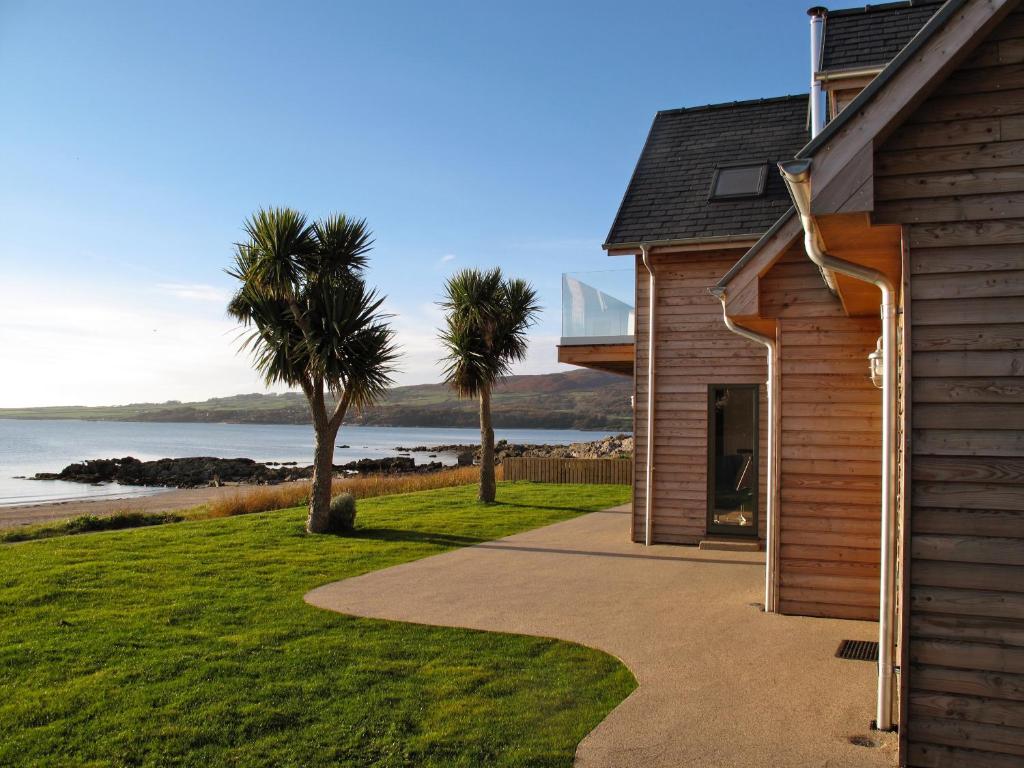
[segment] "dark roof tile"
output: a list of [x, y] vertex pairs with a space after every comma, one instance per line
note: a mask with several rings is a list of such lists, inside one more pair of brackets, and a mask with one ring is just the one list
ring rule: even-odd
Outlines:
[[[781, 176], [773, 170], [776, 162], [791, 158], [807, 141], [807, 95], [774, 98], [658, 112], [606, 242], [609, 247], [658, 240], [674, 240], [762, 234], [790, 207], [790, 198]], [[710, 201], [708, 197], [714, 171], [719, 164], [750, 161], [770, 163], [763, 196]]]
[[867, 67], [884, 66], [896, 55], [938, 10], [944, 0], [904, 0], [904, 2], [895, 2], [849, 9], [829, 10], [825, 18], [822, 52], [822, 71]]

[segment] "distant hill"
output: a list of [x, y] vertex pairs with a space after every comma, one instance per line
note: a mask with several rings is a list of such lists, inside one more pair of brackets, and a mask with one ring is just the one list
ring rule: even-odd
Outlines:
[[[511, 377], [495, 390], [492, 403], [495, 427], [586, 429], [620, 431], [632, 431], [631, 404], [632, 382], [629, 378], [585, 370], [566, 373]], [[246, 394], [189, 403], [175, 401], [99, 407], [74, 406], [16, 409], [0, 409], [0, 418], [21, 419], [77, 419], [110, 421], [290, 424], [307, 423], [309, 418], [305, 398], [301, 393], [279, 394]], [[381, 426], [421, 427], [477, 427], [477, 406], [475, 401], [459, 400], [445, 384], [430, 384], [393, 388], [383, 403], [361, 414], [351, 413], [345, 423]]]

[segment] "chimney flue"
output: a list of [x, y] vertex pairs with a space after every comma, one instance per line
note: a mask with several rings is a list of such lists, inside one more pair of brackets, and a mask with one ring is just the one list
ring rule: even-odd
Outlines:
[[821, 83], [816, 76], [821, 68], [821, 61], [824, 25], [827, 9], [820, 6], [810, 8], [807, 12], [810, 18], [810, 62], [811, 66], [810, 81], [810, 91], [811, 133], [812, 138], [818, 135], [825, 125], [825, 113], [822, 95]]

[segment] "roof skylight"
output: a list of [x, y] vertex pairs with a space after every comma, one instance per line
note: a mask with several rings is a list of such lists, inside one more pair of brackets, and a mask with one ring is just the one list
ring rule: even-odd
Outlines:
[[720, 166], [716, 168], [712, 182], [709, 198], [715, 200], [758, 196], [763, 194], [767, 172], [767, 163], [752, 164], [752, 163], [736, 165]]

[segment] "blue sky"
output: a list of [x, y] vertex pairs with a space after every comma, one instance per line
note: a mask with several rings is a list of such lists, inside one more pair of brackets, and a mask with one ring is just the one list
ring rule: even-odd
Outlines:
[[16, 2], [0, 0], [0, 353], [0, 406], [186, 400], [264, 389], [244, 358], [234, 354], [235, 335], [222, 307], [232, 285], [223, 271], [245, 216], [262, 204], [290, 205], [318, 215], [337, 210], [368, 218], [377, 238], [370, 279], [386, 294], [406, 356], [398, 383], [437, 381], [436, 302], [446, 275], [461, 267], [498, 265], [535, 283], [548, 310], [534, 332], [530, 358], [519, 372], [554, 371], [561, 272], [630, 267], [599, 249], [657, 109], [802, 92], [808, 79], [806, 2], [473, 2]]

